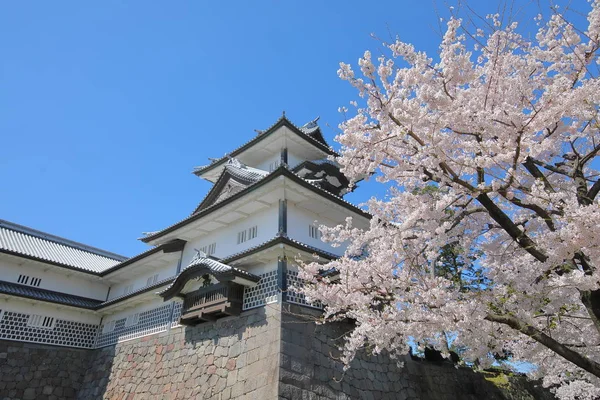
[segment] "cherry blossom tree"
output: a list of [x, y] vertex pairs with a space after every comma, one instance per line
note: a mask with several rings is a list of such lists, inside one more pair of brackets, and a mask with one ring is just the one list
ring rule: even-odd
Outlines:
[[[340, 163], [345, 174], [355, 181], [371, 175], [390, 186], [388, 197], [368, 201], [368, 209], [373, 216], [369, 230], [354, 229], [350, 219], [345, 226], [322, 228], [324, 240], [348, 246], [344, 256], [324, 266], [338, 271], [336, 278], [322, 276], [323, 264], [304, 265], [302, 276], [311, 283], [303, 289], [306, 295], [325, 304], [324, 322], [348, 318], [357, 322], [347, 338], [343, 359], [349, 363], [359, 349], [385, 350], [399, 354], [408, 352], [409, 341], [426, 341], [444, 349], [440, 332], [456, 332], [455, 344], [467, 349], [461, 357], [477, 365], [490, 365], [497, 354], [510, 354], [511, 360], [525, 360], [537, 366], [532, 372], [564, 399], [590, 399], [600, 397], [600, 206], [597, 196], [600, 191], [600, 141], [598, 55], [600, 44], [600, 0], [593, 0], [585, 28], [570, 23], [566, 14], [553, 9], [549, 16], [536, 18], [538, 33], [530, 37], [520, 32], [517, 23], [503, 24], [499, 15], [484, 17], [481, 29], [471, 29], [457, 16], [449, 20], [435, 59], [399, 40], [385, 45], [384, 54], [375, 60], [368, 50], [358, 62], [358, 71], [342, 62], [338, 75], [356, 88], [360, 97], [352, 106], [336, 140], [342, 145]], [[467, 290], [446, 274], [435, 273], [435, 267], [448, 244], [461, 249], [464, 268], [477, 272], [487, 281], [476, 290]]]

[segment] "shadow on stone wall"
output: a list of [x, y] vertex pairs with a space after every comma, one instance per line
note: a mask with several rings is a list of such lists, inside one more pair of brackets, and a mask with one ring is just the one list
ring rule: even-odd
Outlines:
[[347, 371], [343, 372], [343, 364], [339, 359], [343, 337], [353, 329], [354, 324], [350, 322], [329, 323], [317, 326], [314, 321], [320, 314], [315, 310], [288, 304], [283, 307], [281, 340], [282, 348], [280, 359], [280, 383], [279, 394], [281, 399], [391, 399], [450, 400], [474, 400], [478, 399], [497, 400], [554, 399], [549, 392], [522, 377], [504, 377], [499, 380], [504, 384], [498, 385], [498, 377], [477, 373], [468, 368], [457, 368], [449, 362], [439, 363], [412, 360], [408, 355], [402, 358], [403, 366], [386, 354], [372, 355], [363, 352], [358, 354]]
[[[81, 388], [77, 394], [77, 399], [85, 400], [95, 398], [103, 398], [106, 392], [110, 380], [113, 375], [112, 371], [116, 353], [116, 344], [91, 351], [88, 364], [83, 376]], [[119, 377], [115, 377], [117, 380]]]
[[92, 354], [91, 350], [69, 348], [31, 343], [0, 340], [0, 399], [21, 399], [25, 400], [34, 399], [38, 400], [53, 399], [75, 399], [77, 394], [81, 387], [83, 375], [88, 365], [88, 360]]

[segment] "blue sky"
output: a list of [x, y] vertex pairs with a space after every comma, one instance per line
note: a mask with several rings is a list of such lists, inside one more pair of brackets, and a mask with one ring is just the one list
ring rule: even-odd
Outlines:
[[[0, 2], [0, 183], [0, 218], [18, 223], [129, 256], [145, 250], [147, 246], [136, 240], [143, 231], [159, 230], [187, 216], [211, 186], [190, 173], [194, 166], [205, 164], [208, 157], [219, 157], [255, 136], [254, 130], [270, 126], [284, 111], [298, 126], [318, 116], [326, 139], [332, 143], [341, 118], [336, 109], [357, 97], [353, 89], [335, 75], [340, 61], [355, 63], [367, 48], [378, 54], [381, 44], [370, 37], [371, 32], [387, 39], [391, 33], [434, 55], [439, 41], [438, 20], [432, 0], [372, 2], [338, 1], [140, 2], [107, 1], [97, 2]], [[382, 191], [377, 184], [368, 183], [346, 198], [357, 204]], [[482, 14], [494, 11], [493, 2], [473, 1]]]

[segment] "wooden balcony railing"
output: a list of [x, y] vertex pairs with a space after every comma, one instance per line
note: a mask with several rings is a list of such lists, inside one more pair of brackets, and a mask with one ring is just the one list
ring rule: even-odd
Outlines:
[[199, 289], [185, 294], [181, 319], [181, 324], [194, 325], [203, 322], [212, 321], [225, 316], [232, 315], [238, 315], [242, 312], [242, 307], [244, 287], [238, 284], [231, 282], [224, 282]]

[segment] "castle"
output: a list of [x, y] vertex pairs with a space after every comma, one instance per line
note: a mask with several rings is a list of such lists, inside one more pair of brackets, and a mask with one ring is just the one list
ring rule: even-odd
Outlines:
[[343, 247], [332, 247], [320, 240], [319, 225], [335, 226], [351, 216], [355, 227], [368, 228], [369, 214], [342, 199], [349, 190], [349, 183], [330, 156], [335, 154], [323, 137], [316, 119], [298, 128], [283, 115], [276, 123], [227, 155], [192, 171], [196, 175], [214, 184], [206, 196], [187, 217], [159, 231], [145, 233], [141, 240], [151, 246], [147, 252], [128, 258], [0, 219], [0, 399], [168, 399], [264, 399], [437, 398], [454, 386], [458, 392], [492, 395], [482, 378], [473, 378], [466, 370], [462, 379], [450, 368], [435, 370], [418, 364], [402, 370], [394, 359], [380, 355], [363, 355], [347, 373], [336, 359], [337, 342], [351, 326], [351, 322], [322, 326], [314, 324], [320, 309], [294, 290], [301, 282], [298, 277], [298, 261], [332, 260], [344, 253]]

